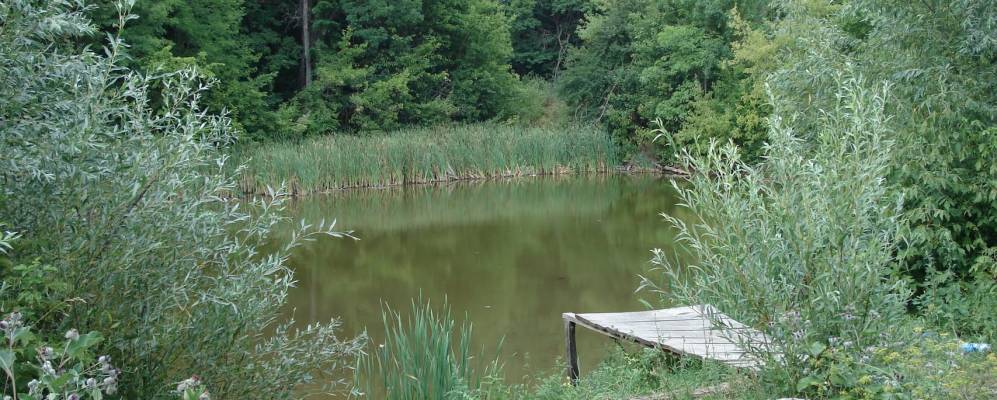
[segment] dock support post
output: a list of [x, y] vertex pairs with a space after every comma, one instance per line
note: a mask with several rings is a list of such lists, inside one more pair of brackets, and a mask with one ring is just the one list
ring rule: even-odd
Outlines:
[[579, 374], [576, 346], [575, 333], [576, 326], [575, 322], [567, 318], [564, 319], [564, 324], [566, 340], [567, 374], [570, 381], [573, 385], [576, 385]]

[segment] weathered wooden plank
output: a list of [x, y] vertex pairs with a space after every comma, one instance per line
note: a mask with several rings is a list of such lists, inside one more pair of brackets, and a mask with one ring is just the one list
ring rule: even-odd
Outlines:
[[573, 384], [577, 381], [579, 374], [576, 346], [576, 339], [575, 335], [576, 323], [564, 317], [566, 344], [567, 370], [567, 374], [570, 380]]
[[[569, 322], [620, 340], [630, 341], [683, 356], [687, 355], [719, 361], [738, 368], [757, 368], [761, 362], [751, 357], [746, 347], [764, 346], [770, 343], [769, 339], [762, 333], [730, 318], [709, 305], [697, 305], [658, 310], [615, 313], [566, 313], [562, 315], [567, 327]], [[574, 370], [577, 374], [577, 365]], [[573, 362], [577, 364], [577, 358]]]

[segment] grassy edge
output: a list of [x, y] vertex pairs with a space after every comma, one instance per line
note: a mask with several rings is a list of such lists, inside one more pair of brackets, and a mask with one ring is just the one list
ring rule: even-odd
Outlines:
[[299, 143], [282, 143], [260, 144], [233, 148], [232, 155], [237, 164], [246, 164], [239, 180], [240, 189], [245, 193], [258, 194], [266, 193], [268, 187], [286, 186], [291, 193], [299, 195], [343, 189], [384, 187], [411, 184], [436, 183], [511, 177], [611, 172], [619, 163], [617, 148], [603, 131], [592, 126], [548, 127], [529, 127], [484, 123], [407, 129], [389, 134], [359, 136], [349, 135], [335, 135], [312, 138]]

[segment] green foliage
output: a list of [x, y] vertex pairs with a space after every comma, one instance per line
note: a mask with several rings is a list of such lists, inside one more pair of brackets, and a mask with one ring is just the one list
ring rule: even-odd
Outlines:
[[338, 131], [377, 131], [397, 129], [405, 125], [429, 125], [453, 119], [471, 121], [511, 117], [510, 109], [519, 101], [518, 80], [511, 72], [509, 62], [512, 52], [508, 22], [498, 3], [494, 0], [450, 1], [435, 0], [396, 2], [365, 2], [320, 0], [314, 4], [316, 73], [315, 81], [297, 95], [286, 113], [290, 119], [284, 124], [292, 136]]
[[[665, 216], [680, 232], [681, 239], [699, 261], [681, 267], [658, 250], [654, 262], [665, 269], [669, 286], [662, 295], [681, 304], [711, 304], [736, 319], [767, 333], [768, 340], [734, 337], [755, 358], [765, 362], [763, 378], [781, 390], [791, 391], [807, 376], [814, 345], [854, 354], [868, 347], [892, 343], [909, 294], [893, 270], [893, 257], [898, 247], [898, 227], [905, 222], [899, 214], [899, 196], [892, 195], [884, 181], [889, 166], [892, 144], [886, 140], [885, 90], [869, 91], [861, 79], [839, 74], [837, 103], [823, 112], [807, 146], [799, 139], [789, 120], [782, 120], [778, 102], [771, 124], [765, 162], [756, 168], [745, 162], [734, 146], [711, 147], [706, 158], [689, 158], [687, 169], [695, 171], [687, 188], [679, 187], [682, 199], [696, 218], [692, 225], [672, 216]], [[645, 286], [656, 287], [652, 280], [645, 280]]]
[[[270, 84], [271, 75], [257, 73], [255, 65], [260, 57], [241, 33], [245, 11], [244, 0], [166, 0], [162, 1], [134, 1], [133, 13], [138, 17], [129, 23], [122, 36], [129, 45], [123, 52], [132, 58], [130, 65], [147, 72], [172, 71], [189, 66], [197, 66], [201, 74], [217, 81], [202, 101], [205, 107], [216, 113], [226, 110], [231, 113], [237, 128], [248, 131], [251, 137], [259, 137], [274, 129], [270, 110], [273, 104], [264, 91]], [[101, 30], [112, 32], [117, 28], [117, 0], [96, 0], [93, 15]]]
[[359, 359], [356, 388], [353, 394], [393, 400], [414, 399], [438, 400], [462, 398], [487, 398], [485, 384], [490, 378], [500, 375], [501, 367], [497, 359], [487, 360], [483, 353], [477, 354], [471, 347], [472, 324], [466, 322], [457, 327], [448, 305], [445, 301], [439, 313], [434, 313], [429, 304], [424, 305], [413, 302], [410, 315], [403, 319], [400, 313], [387, 309], [382, 311], [385, 334], [385, 343]]
[[[296, 139], [303, 135], [339, 131], [383, 131], [410, 125], [428, 125], [450, 120], [471, 121], [518, 118], [524, 98], [518, 78], [512, 73], [511, 10], [497, 0], [347, 1], [319, 0], [280, 2], [256, 0], [137, 2], [134, 11], [138, 17], [122, 34], [131, 45], [126, 52], [132, 59], [130, 65], [151, 72], [197, 65], [202, 74], [217, 81], [202, 101], [209, 110], [230, 112], [235, 127], [253, 140]], [[577, 0], [535, 6], [541, 22], [516, 32], [519, 36], [550, 39], [548, 29], [554, 29], [564, 37], [573, 36], [584, 3]], [[115, 0], [99, 0], [93, 13], [102, 31], [113, 32], [116, 25]], [[306, 78], [305, 52], [312, 56], [314, 72]], [[552, 69], [548, 54], [537, 59], [541, 69]], [[304, 9], [309, 13], [309, 27], [302, 27]], [[305, 29], [311, 46], [303, 47]], [[561, 46], [557, 57], [563, 58], [566, 47]]]
[[0, 310], [19, 310], [24, 317], [35, 321], [36, 326], [47, 327], [60, 318], [62, 314], [68, 310], [69, 306], [66, 295], [69, 291], [70, 285], [58, 278], [58, 270], [50, 265], [42, 265], [36, 260], [28, 264], [18, 264], [0, 274], [3, 280], [0, 290]]
[[34, 334], [30, 326], [25, 325], [25, 317], [19, 312], [15, 311], [5, 315], [0, 324], [0, 331], [3, 335], [0, 350], [0, 369], [4, 374], [4, 382], [0, 386], [0, 391], [6, 399], [20, 400], [51, 399], [102, 399], [104, 395], [116, 395], [120, 370], [111, 365], [109, 356], [94, 357], [93, 350], [104, 339], [99, 332], [80, 333], [75, 329], [68, 330], [64, 336], [65, 340], [50, 346]]
[[920, 313], [931, 326], [983, 342], [991, 342], [997, 338], [997, 282], [984, 276], [977, 277], [970, 280], [960, 280], [953, 276], [951, 271], [940, 271], [929, 269], [923, 292], [915, 302], [919, 307]]
[[602, 131], [593, 127], [579, 126], [566, 129], [559, 127], [523, 127], [514, 125], [476, 124], [472, 125], [447, 125], [431, 128], [409, 129], [385, 135], [335, 135], [307, 140], [301, 143], [287, 143], [235, 149], [235, 157], [245, 160], [248, 168], [242, 172], [241, 189], [249, 193], [264, 193], [269, 188], [287, 182], [292, 193], [299, 194], [354, 187], [372, 187], [413, 183], [440, 182], [465, 179], [573, 172], [605, 171], [616, 164], [616, 150]]
[[[733, 62], [734, 54], [732, 44], [746, 38], [752, 30], [739, 13], [727, 13], [734, 8], [733, 2], [694, 2], [680, 1], [616, 0], [598, 2], [579, 33], [583, 45], [570, 52], [568, 67], [559, 83], [566, 100], [583, 116], [604, 122], [616, 140], [627, 147], [631, 154], [641, 151], [670, 162], [676, 162], [671, 148], [651, 146], [652, 128], [657, 128], [673, 138], [673, 142], [702, 151], [711, 139], [734, 140], [754, 153], [758, 151], [765, 129], [764, 120], [768, 110], [756, 85], [762, 76], [750, 74], [752, 65], [745, 57]], [[765, 2], [747, 2], [749, 21], [760, 18]], [[661, 120], [661, 126], [652, 126], [652, 122]], [[739, 49], [754, 48], [740, 45]]]
[[[534, 391], [515, 398], [522, 398], [542, 400], [663, 398], [682, 399], [704, 398], [713, 399], [763, 399], [772, 397], [763, 395], [756, 384], [723, 365], [692, 360], [677, 360], [660, 351], [641, 347], [634, 351], [626, 351], [622, 347], [615, 350], [593, 370], [583, 374], [575, 386], [569, 383], [563, 372], [559, 370], [549, 377], [542, 379]], [[729, 382], [730, 386], [709, 396], [693, 396], [697, 389], [716, 387], [718, 382]]]
[[923, 332], [921, 328], [915, 328], [912, 337], [906, 339], [903, 346], [867, 348], [860, 352], [829, 348], [822, 345], [815, 345], [810, 354], [808, 365], [809, 374], [798, 383], [797, 390], [808, 394], [808, 398], [865, 399], [985, 399], [997, 394], [997, 376], [993, 372], [997, 365], [997, 357], [992, 353], [961, 354], [959, 341], [954, 339], [951, 335]]
[[[828, 77], [849, 67], [871, 80], [889, 82], [892, 92], [886, 106], [888, 138], [897, 145], [887, 178], [894, 191], [904, 196], [908, 223], [904, 245], [898, 249], [898, 257], [907, 273], [923, 286], [919, 289], [933, 297], [920, 303], [963, 307], [949, 302], [961, 297], [972, 303], [975, 295], [955, 296], [971, 287], [984, 287], [972, 282], [993, 282], [997, 277], [995, 257], [997, 244], [997, 137], [995, 133], [997, 94], [997, 48], [993, 24], [997, 17], [997, 9], [992, 1], [906, 2], [883, 0], [858, 0], [839, 3], [787, 2], [782, 10], [786, 17], [775, 26], [776, 40], [786, 44], [781, 67], [770, 81], [776, 95], [785, 99], [790, 114], [795, 114], [800, 124], [814, 124], [829, 102], [833, 102], [836, 83]], [[963, 327], [968, 335], [980, 333], [981, 326], [971, 324]], [[938, 276], [955, 281], [946, 289]], [[962, 317], [948, 320], [970, 321]]]
[[510, 28], [514, 50], [512, 65], [513, 69], [522, 76], [533, 76], [555, 80], [563, 67], [570, 48], [581, 44], [577, 31], [593, 2], [589, 0], [512, 0], [507, 2], [507, 8], [512, 17]]
[[555, 86], [550, 82], [534, 77], [527, 77], [522, 80], [522, 84], [519, 88], [520, 92], [516, 97], [521, 99], [510, 106], [510, 113], [513, 117], [508, 121], [522, 125], [538, 127], [569, 127], [574, 124], [567, 106], [557, 95]]
[[[237, 201], [229, 196], [236, 187], [219, 147], [234, 140], [230, 120], [205, 112], [201, 106], [207, 89], [198, 73], [191, 69], [148, 76], [118, 65], [124, 43], [112, 35], [104, 56], [71, 47], [80, 36], [95, 31], [74, 3], [17, 0], [0, 3], [0, 120], [0, 151], [8, 165], [2, 172], [4, 198], [0, 205], [0, 216], [23, 240], [11, 260], [29, 266], [4, 283], [37, 287], [36, 271], [70, 285], [58, 289], [72, 302], [45, 323], [46, 335], [72, 328], [115, 333], [97, 349], [112, 356], [122, 368], [120, 391], [125, 398], [163, 398], [171, 395], [169, 385], [199, 373], [218, 398], [287, 398], [301, 386], [329, 379], [358, 349], [359, 341], [336, 338], [336, 322], [314, 325], [296, 332], [274, 322], [294, 279], [286, 264], [288, 250], [314, 234], [345, 236], [322, 223], [315, 228], [303, 223], [294, 240], [274, 254], [259, 254], [256, 246], [281, 219], [282, 195], [275, 191], [271, 200]], [[130, 19], [123, 9], [118, 24]]]

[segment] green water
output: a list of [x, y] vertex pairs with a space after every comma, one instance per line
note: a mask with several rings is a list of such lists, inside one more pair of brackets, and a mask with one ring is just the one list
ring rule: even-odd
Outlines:
[[[493, 349], [504, 338], [501, 355], [509, 381], [526, 383], [562, 368], [557, 362], [564, 352], [562, 313], [644, 310], [638, 298], [656, 303], [653, 293], [634, 293], [639, 281], [638, 275], [647, 273], [653, 247], [671, 251], [675, 233], [658, 214], [681, 212], [669, 180], [652, 176], [604, 176], [533, 178], [377, 190], [351, 191], [303, 198], [291, 206], [292, 216], [312, 221], [338, 219], [338, 227], [355, 231], [359, 241], [323, 238], [295, 250], [290, 261], [299, 283], [288, 299], [300, 324], [340, 317], [344, 323], [344, 335], [359, 333], [367, 327], [375, 344], [381, 339], [381, 303], [405, 311], [419, 295], [437, 304], [446, 298], [462, 320], [465, 313], [473, 324], [475, 345]], [[580, 329], [578, 346], [583, 374], [604, 356], [612, 340]]]

